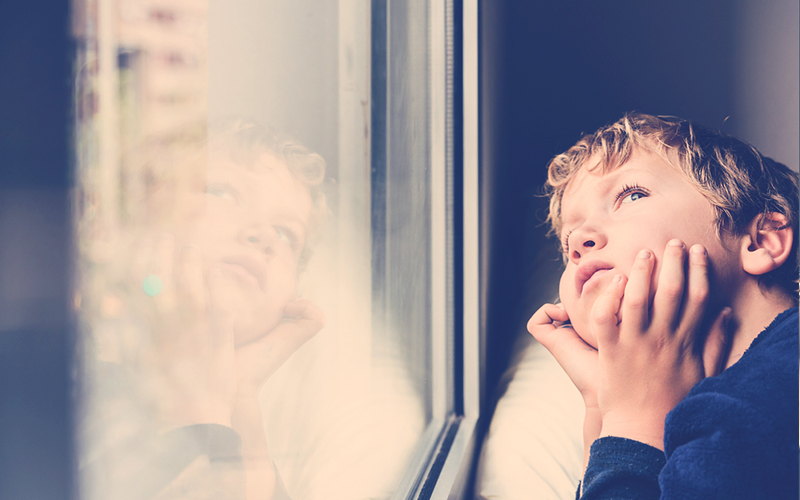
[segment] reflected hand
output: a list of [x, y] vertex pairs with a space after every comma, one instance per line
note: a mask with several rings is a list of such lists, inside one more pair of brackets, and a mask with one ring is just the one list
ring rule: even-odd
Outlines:
[[309, 300], [297, 298], [291, 301], [284, 307], [282, 320], [269, 332], [255, 341], [239, 346], [235, 349], [236, 363], [238, 378], [238, 391], [239, 397], [255, 396], [266, 381], [300, 346], [321, 330], [325, 323], [325, 318], [323, 312]]
[[293, 299], [284, 308], [284, 318], [267, 334], [248, 344], [237, 346], [235, 350], [236, 366], [238, 376], [236, 401], [231, 423], [242, 438], [242, 449], [247, 476], [247, 498], [270, 498], [275, 489], [276, 479], [264, 430], [264, 423], [258, 398], [260, 389], [269, 377], [304, 343], [319, 331], [324, 325], [324, 314], [311, 301], [303, 299]]
[[[146, 331], [137, 345], [128, 351], [131, 357], [126, 364], [135, 371], [134, 375], [143, 387], [145, 397], [154, 402], [159, 418], [170, 425], [188, 425], [198, 423], [217, 423], [229, 426], [236, 393], [236, 378], [233, 336], [233, 320], [230, 313], [222, 308], [224, 290], [219, 271], [211, 270], [206, 288], [202, 257], [196, 248], [186, 247], [176, 253], [173, 237], [163, 234], [154, 245], [150, 245], [149, 257], [143, 257], [132, 267], [135, 283], [142, 283], [141, 276], [154, 275], [159, 277], [163, 288], [153, 296], [149, 296], [140, 289], [133, 292], [137, 298], [134, 322], [146, 321]], [[144, 244], [143, 254], [147, 254], [148, 244]]]

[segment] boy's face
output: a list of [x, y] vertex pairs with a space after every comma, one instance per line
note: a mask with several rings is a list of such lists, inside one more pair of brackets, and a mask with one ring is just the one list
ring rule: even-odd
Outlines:
[[599, 170], [591, 172], [584, 168], [569, 184], [562, 199], [562, 244], [568, 260], [560, 282], [560, 297], [575, 330], [589, 344], [597, 348], [596, 336], [589, 327], [590, 312], [595, 301], [606, 288], [615, 274], [628, 276], [636, 255], [643, 249], [650, 249], [657, 258], [651, 285], [651, 299], [656, 289], [661, 257], [668, 242], [675, 238], [682, 240], [688, 248], [695, 244], [702, 244], [707, 250], [710, 262], [711, 288], [717, 300], [723, 300], [722, 293], [734, 289], [743, 272], [733, 244], [726, 249], [715, 233], [715, 214], [709, 201], [689, 183], [684, 174], [657, 155], [646, 150], [637, 149], [628, 161], [617, 169], [603, 175]]
[[233, 312], [236, 345], [240, 345], [261, 337], [273, 329], [282, 318], [285, 305], [297, 295], [297, 277], [299, 257], [304, 247], [313, 207], [308, 187], [290, 173], [284, 161], [266, 152], [253, 168], [244, 167], [225, 159], [210, 159], [204, 189], [194, 189], [177, 193], [176, 207], [181, 211], [175, 220], [176, 250], [180, 251], [181, 246], [196, 246], [203, 259], [203, 272], [207, 281], [209, 269], [216, 268], [222, 271], [221, 288], [225, 308]]

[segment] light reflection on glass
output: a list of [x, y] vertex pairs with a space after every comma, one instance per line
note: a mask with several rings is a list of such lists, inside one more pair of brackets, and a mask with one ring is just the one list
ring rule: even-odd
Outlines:
[[[425, 325], [425, 318], [398, 318], [389, 326], [373, 319], [371, 195], [369, 146], [369, 2], [191, 2], [183, 0], [74, 0], [74, 29], [80, 48], [76, 62], [77, 237], [79, 246], [76, 306], [81, 323], [79, 443], [82, 498], [237, 498], [346, 499], [391, 497], [428, 420], [424, 346], [409, 349], [404, 323]], [[408, 209], [415, 221], [425, 219], [425, 201]], [[424, 241], [426, 229], [403, 229]], [[415, 342], [425, 344], [426, 331], [414, 331]]]

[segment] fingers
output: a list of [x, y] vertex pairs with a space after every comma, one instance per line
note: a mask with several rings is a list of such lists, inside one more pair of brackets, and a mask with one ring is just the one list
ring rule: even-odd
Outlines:
[[679, 331], [689, 332], [693, 336], [701, 327], [705, 313], [709, 292], [709, 278], [707, 254], [705, 248], [699, 244], [691, 247], [689, 254], [688, 282], [683, 300], [683, 313], [680, 323]]
[[[685, 260], [684, 244], [679, 238], [669, 241], [664, 252], [658, 281], [658, 285], [653, 302], [653, 322], [667, 327], [671, 330], [678, 326], [681, 315], [681, 303], [684, 295], [685, 275], [684, 259]], [[695, 283], [696, 287], [702, 284], [702, 277], [699, 283]]]
[[181, 296], [185, 301], [188, 308], [188, 314], [198, 315], [205, 312], [206, 308], [205, 287], [205, 282], [202, 258], [201, 254], [198, 248], [194, 246], [186, 246], [183, 250], [178, 263], [177, 284]]
[[322, 310], [309, 300], [305, 299], [295, 299], [286, 305], [283, 312], [286, 319], [294, 321], [299, 330], [299, 335], [304, 341], [316, 334], [325, 324], [325, 316]]
[[209, 411], [214, 421], [225, 422], [224, 418], [230, 419], [231, 400], [236, 390], [236, 368], [234, 338], [234, 318], [231, 312], [222, 306], [222, 297], [224, 293], [222, 273], [220, 269], [212, 268], [208, 274], [208, 325], [206, 339], [208, 348], [203, 367], [207, 374], [207, 387], [209, 398]]
[[591, 312], [592, 325], [597, 339], [599, 349], [601, 344], [612, 342], [618, 337], [619, 314], [623, 296], [627, 294], [625, 279], [623, 275], [615, 275], [605, 291], [596, 300]]
[[152, 302], [160, 313], [172, 310], [175, 304], [175, 284], [173, 264], [174, 258], [174, 239], [171, 234], [164, 233], [157, 238], [150, 250], [149, 258], [140, 262], [139, 265], [144, 265], [139, 273], [143, 276], [138, 278], [139, 282], [139, 289], [136, 293], [143, 293], [151, 298]]
[[208, 308], [209, 330], [209, 339], [212, 349], [225, 349], [232, 348], [234, 340], [234, 330], [233, 326], [234, 320], [232, 313], [225, 306], [226, 302], [225, 299], [224, 286], [221, 269], [211, 268], [208, 274]]
[[569, 317], [566, 311], [561, 304], [545, 304], [538, 309], [527, 323], [527, 329], [539, 342], [544, 344], [547, 340], [548, 333], [561, 325], [569, 321]]
[[133, 287], [133, 293], [137, 296], [142, 293], [142, 288], [143, 280], [151, 273], [150, 268], [150, 263], [153, 257], [155, 244], [151, 237], [144, 237], [134, 244], [134, 248], [131, 259], [128, 278]]
[[596, 377], [597, 351], [583, 340], [568, 322], [569, 318], [562, 305], [544, 304], [532, 317], [528, 323], [528, 330], [553, 356], [580, 392], [587, 404], [596, 404], [596, 393], [595, 389]]
[[134, 309], [132, 313], [136, 315], [133, 321], [142, 321], [148, 325], [139, 344], [142, 351], [151, 350], [164, 353], [171, 352], [176, 339], [161, 334], [174, 328], [173, 314], [175, 304], [173, 270], [174, 239], [170, 234], [164, 233], [156, 237], [146, 237], [139, 241], [130, 266], [131, 296]]
[[297, 349], [314, 335], [324, 326], [325, 320], [324, 313], [311, 301], [304, 299], [294, 299], [287, 304], [284, 309], [284, 321], [279, 322], [276, 327], [262, 337], [251, 342], [236, 346], [237, 371], [239, 372], [239, 391], [243, 394], [256, 394], [265, 381], [281, 366], [288, 360]]
[[716, 376], [724, 370], [729, 352], [730, 340], [730, 332], [728, 328], [732, 314], [732, 310], [726, 306], [719, 314], [712, 324], [705, 342], [703, 353], [703, 364], [706, 377]]
[[527, 324], [527, 330], [558, 359], [558, 352], [564, 349], [583, 348], [588, 346], [569, 325], [569, 316], [562, 304], [545, 304], [536, 311]]
[[622, 306], [623, 316], [631, 331], [645, 331], [649, 325], [650, 319], [649, 307], [650, 301], [650, 287], [655, 261], [652, 251], [644, 249], [639, 252], [632, 266], [624, 292], [624, 300]]

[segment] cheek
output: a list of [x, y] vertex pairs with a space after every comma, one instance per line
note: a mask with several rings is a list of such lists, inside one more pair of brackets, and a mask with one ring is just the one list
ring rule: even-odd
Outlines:
[[215, 217], [203, 209], [178, 221], [174, 228], [174, 234], [186, 245], [195, 245], [206, 255], [216, 255], [220, 249], [225, 248], [238, 237], [237, 226], [230, 219]]
[[569, 294], [570, 292], [566, 285], [568, 278], [568, 273], [566, 270], [562, 275], [559, 282], [559, 297], [562, 303], [565, 303], [569, 301]]
[[277, 256], [268, 270], [268, 284], [263, 299], [264, 305], [266, 309], [273, 309], [277, 307], [282, 311], [287, 302], [291, 300], [297, 296], [297, 270], [295, 262], [293, 258], [282, 259]]
[[573, 287], [569, 287], [569, 283], [574, 280], [574, 276], [569, 271], [565, 271], [562, 275], [559, 284], [559, 300], [564, 306], [567, 312], [571, 317], [574, 312], [574, 306], [577, 298], [574, 293]]
[[575, 331], [585, 342], [596, 349], [597, 345], [596, 339], [590, 328], [588, 319], [591, 304], [581, 304], [578, 299], [574, 290], [574, 274], [567, 271], [562, 275], [559, 286], [560, 299], [570, 318], [570, 321]]
[[276, 276], [266, 293], [253, 293], [243, 296], [239, 296], [235, 307], [234, 340], [237, 346], [265, 336], [279, 324], [283, 317], [283, 311], [287, 303], [296, 296], [296, 282], [279, 280]]

